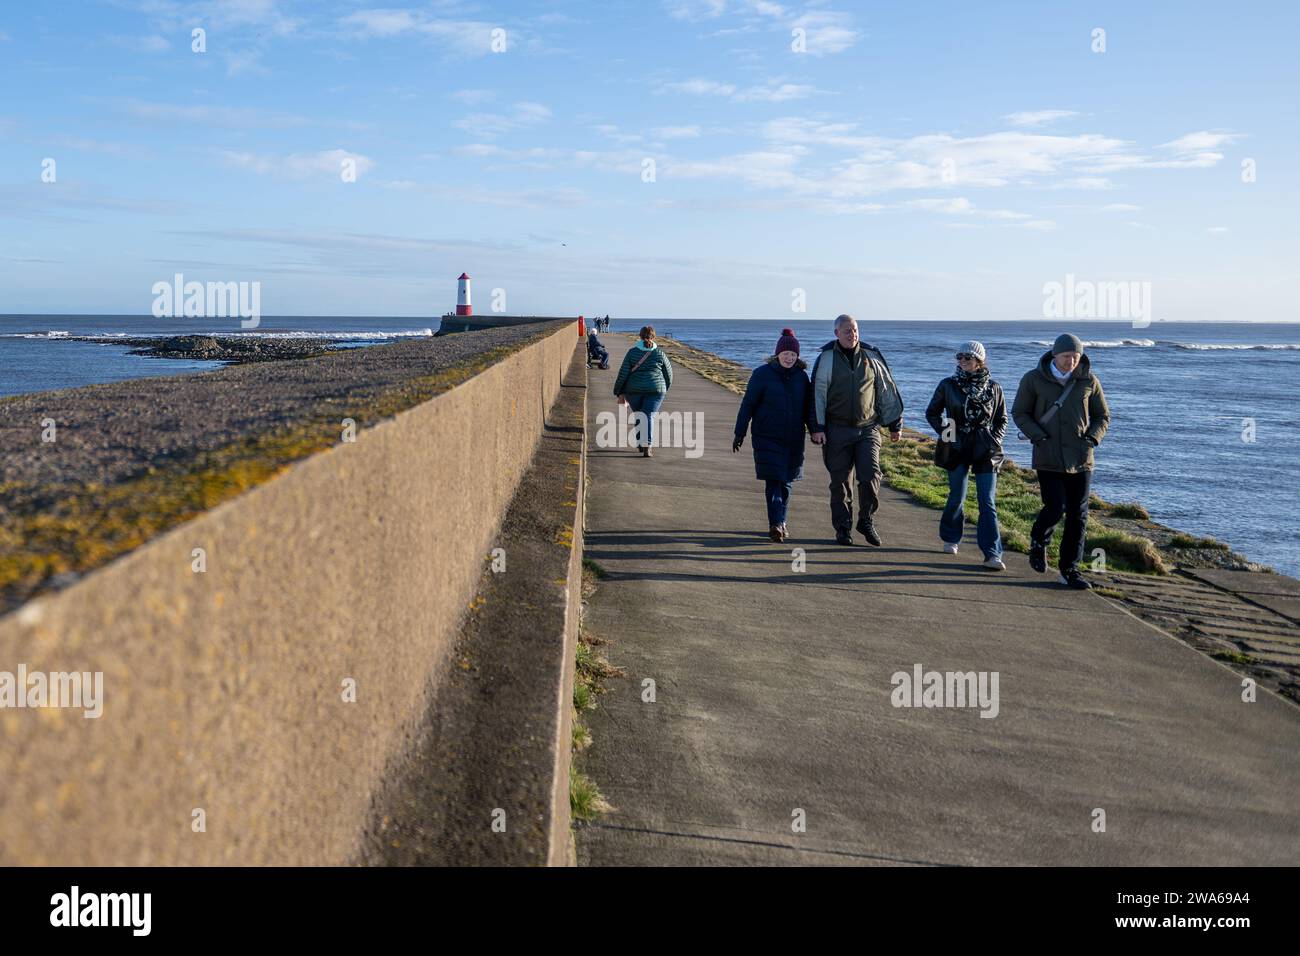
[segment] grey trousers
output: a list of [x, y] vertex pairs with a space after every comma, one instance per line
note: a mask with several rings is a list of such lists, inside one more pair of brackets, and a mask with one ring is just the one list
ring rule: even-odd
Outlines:
[[853, 495], [849, 481], [850, 472], [855, 472], [858, 490], [860, 515], [868, 517], [878, 509], [881, 480], [880, 459], [881, 437], [879, 427], [874, 424], [861, 428], [827, 423], [826, 440], [822, 447], [823, 460], [830, 475], [831, 513], [833, 526], [837, 532], [849, 531], [853, 524]]

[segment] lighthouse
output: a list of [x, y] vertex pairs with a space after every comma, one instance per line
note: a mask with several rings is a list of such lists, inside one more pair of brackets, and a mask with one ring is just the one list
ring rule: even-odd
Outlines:
[[456, 314], [461, 315], [468, 316], [472, 315], [472, 310], [470, 292], [470, 278], [466, 273], [462, 273], [458, 280], [458, 288]]

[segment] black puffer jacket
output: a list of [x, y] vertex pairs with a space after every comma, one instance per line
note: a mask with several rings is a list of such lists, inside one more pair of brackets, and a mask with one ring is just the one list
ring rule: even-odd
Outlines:
[[951, 376], [940, 381], [926, 410], [926, 419], [934, 430], [942, 437], [944, 429], [943, 414], [956, 424], [956, 438], [957, 452], [950, 461], [953, 467], [962, 464], [968, 465], [977, 473], [995, 470], [1003, 463], [1002, 443], [1007, 429], [1007, 413], [1002, 387], [995, 382], [991, 382], [992, 400], [991, 422], [980, 428], [968, 431], [964, 412], [965, 400], [964, 395], [955, 378]]

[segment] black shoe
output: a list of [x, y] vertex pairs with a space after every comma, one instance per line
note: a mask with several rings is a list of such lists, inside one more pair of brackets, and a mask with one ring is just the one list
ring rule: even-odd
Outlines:
[[784, 541], [784, 534], [782, 526], [778, 525], [771, 525], [769, 531], [769, 536], [772, 541], [778, 543]]
[[1093, 587], [1083, 576], [1077, 568], [1071, 568], [1061, 572], [1059, 579], [1059, 583], [1076, 590], [1088, 590]]
[[836, 535], [836, 543], [840, 545], [849, 546], [853, 546], [854, 542], [852, 536], [848, 531], [844, 530], [845, 531], [838, 531]]
[[1031, 567], [1035, 572], [1042, 573], [1046, 572], [1046, 550], [1044, 546], [1035, 544], [1031, 544], [1029, 551], [1029, 562]]
[[878, 534], [874, 528], [873, 522], [869, 519], [864, 517], [859, 519], [857, 523], [857, 531], [862, 534], [869, 544], [879, 547], [882, 543]]

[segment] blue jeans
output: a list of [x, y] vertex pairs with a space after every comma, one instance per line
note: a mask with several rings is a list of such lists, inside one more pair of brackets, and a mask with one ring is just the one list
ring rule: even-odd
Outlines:
[[[986, 558], [1001, 558], [1002, 550], [995, 500], [997, 475], [995, 470], [975, 475], [979, 512], [976, 535], [978, 545]], [[963, 508], [967, 492], [969, 465], [960, 465], [948, 472], [949, 492], [947, 502], [940, 519], [940, 539], [946, 543], [953, 544], [961, 543], [964, 526], [964, 513]]]
[[643, 427], [638, 423], [637, 447], [649, 446], [653, 445], [653, 433], [654, 417], [666, 396], [662, 393], [625, 393], [630, 412], [642, 412], [646, 417]]
[[788, 502], [792, 489], [792, 483], [773, 480], [768, 479], [765, 483], [765, 497], [766, 497], [769, 526], [784, 525], [787, 516]]

